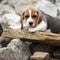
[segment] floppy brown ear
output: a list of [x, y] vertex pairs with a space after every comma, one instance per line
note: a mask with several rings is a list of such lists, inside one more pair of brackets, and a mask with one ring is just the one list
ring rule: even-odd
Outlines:
[[24, 13], [22, 13], [21, 16], [21, 29], [23, 29], [23, 23], [24, 17]]
[[37, 10], [38, 16], [38, 23], [40, 23], [41, 22], [43, 17], [42, 12], [38, 11]]

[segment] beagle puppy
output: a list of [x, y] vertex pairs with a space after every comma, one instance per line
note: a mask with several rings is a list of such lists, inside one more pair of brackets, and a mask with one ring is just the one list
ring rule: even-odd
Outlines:
[[56, 18], [50, 16], [37, 9], [37, 8], [33, 6], [29, 6], [25, 8], [24, 8], [23, 12], [21, 16], [21, 20], [22, 28], [28, 30], [30, 32], [42, 31], [46, 31], [50, 30], [50, 32], [57, 33], [59, 33], [60, 31], [60, 20]]

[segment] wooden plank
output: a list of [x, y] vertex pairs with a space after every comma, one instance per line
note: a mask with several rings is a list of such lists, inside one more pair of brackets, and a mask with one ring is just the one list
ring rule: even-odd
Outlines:
[[5, 29], [2, 35], [2, 37], [15, 38], [19, 38], [23, 40], [30, 41], [32, 42], [33, 41], [46, 43], [50, 44], [59, 45], [60, 45], [60, 34], [51, 33], [45, 32], [41, 32], [29, 33], [28, 31], [22, 30], [15, 30], [7, 29], [6, 31]]

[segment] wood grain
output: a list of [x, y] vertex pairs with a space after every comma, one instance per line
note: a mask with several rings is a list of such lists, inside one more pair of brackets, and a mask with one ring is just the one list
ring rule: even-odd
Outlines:
[[14, 38], [12, 39], [17, 38], [19, 38], [24, 41], [31, 41], [32, 42], [33, 41], [46, 43], [54, 45], [60, 45], [60, 34], [51, 33], [45, 32], [41, 32], [29, 33], [28, 31], [22, 30], [17, 30], [7, 29], [6, 31], [5, 29], [2, 35], [2, 37]]

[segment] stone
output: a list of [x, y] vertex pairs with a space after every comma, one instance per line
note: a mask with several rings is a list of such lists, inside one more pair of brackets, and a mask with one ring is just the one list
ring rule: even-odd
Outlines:
[[56, 2], [56, 0], [47, 0], [53, 3], [54, 5]]
[[[0, 3], [3, 4], [7, 4], [12, 7], [13, 7], [18, 14], [21, 15], [23, 8], [27, 6], [28, 5], [32, 5], [30, 4], [38, 6], [39, 10], [40, 9], [44, 12], [54, 17], [57, 17], [57, 6], [55, 4], [56, 1], [54, 0], [4, 0]], [[50, 1], [51, 1], [51, 2], [50, 3]], [[54, 3], [54, 4], [53, 5], [53, 3]], [[18, 7], [17, 8], [17, 6], [18, 6]]]
[[8, 3], [8, 1], [6, 0], [2, 0], [0, 3], [0, 4], [4, 5]]
[[2, 48], [4, 47], [8, 47], [6, 46], [10, 43], [11, 39], [12, 38], [3, 38], [5, 39], [1, 40], [0, 45], [1, 43]]
[[0, 0], [1, 3], [2, 0]]
[[35, 52], [30, 58], [30, 60], [50, 60], [50, 57], [48, 53], [46, 52]]
[[0, 44], [4, 39], [6, 38], [4, 38], [0, 36]]
[[[14, 8], [18, 14], [22, 14], [21, 13], [24, 7], [28, 6], [26, 5], [32, 5], [30, 4], [35, 5], [36, 5], [39, 0], [4, 0], [0, 3], [4, 5], [6, 4]], [[17, 6], [18, 6], [18, 7], [17, 8]]]
[[51, 58], [51, 60], [58, 60], [60, 59]]
[[54, 52], [53, 54], [56, 59], [60, 59], [60, 48], [57, 48]]
[[3, 48], [1, 48], [0, 51], [0, 60], [17, 60], [14, 55], [14, 52], [11, 50], [5, 47]]
[[41, 52], [47, 52], [51, 55], [49, 56], [52, 56], [55, 48], [55, 46], [47, 44], [42, 43], [38, 43], [36, 42], [34, 43], [33, 43], [30, 45], [31, 53], [34, 54], [34, 52], [40, 51]]
[[17, 5], [20, 0], [7, 0], [9, 6], [10, 4], [11, 7], [15, 7], [16, 3]]
[[60, 5], [58, 4], [60, 4], [60, 0], [56, 0], [56, 4]]
[[53, 17], [57, 17], [57, 6], [46, 0], [41, 0], [43, 1], [38, 2], [37, 7], [38, 9], [49, 15]]
[[14, 9], [15, 8], [13, 8], [8, 5], [4, 5], [0, 4], [0, 16], [6, 13], [16, 13]]
[[[24, 8], [28, 5], [32, 5], [30, 4], [35, 5], [36, 5], [39, 0], [19, 0], [19, 1], [16, 5], [15, 3], [15, 8], [16, 12], [20, 14], [21, 15], [23, 8]], [[17, 6], [18, 6], [18, 7], [17, 8]]]
[[[9, 24], [8, 26], [8, 21], [6, 20], [9, 20], [4, 17], [6, 17], [5, 14], [10, 14], [8, 13], [12, 14], [11, 13], [17, 14], [16, 13], [13, 8], [8, 5], [0, 5], [0, 23], [4, 31], [5, 28], [8, 28]], [[9, 21], [10, 21], [12, 17], [11, 17]], [[9, 17], [9, 16], [8, 15], [8, 17]]]
[[24, 42], [23, 42], [19, 39], [14, 39], [8, 44], [7, 48], [13, 51], [13, 53], [12, 53], [15, 57], [17, 60], [27, 60], [30, 56], [31, 54], [29, 49], [29, 45]]
[[58, 11], [57, 15], [57, 19], [58, 17], [60, 20], [60, 0], [56, 0], [56, 3], [55, 3], [57, 7], [57, 13]]
[[2, 45], [0, 43], [0, 48], [2, 48]]
[[20, 17], [18, 14], [14, 13], [7, 13], [2, 16], [1, 17], [0, 22], [4, 30], [5, 29], [9, 29], [7, 28], [16, 29], [20, 29], [21, 28]]
[[6, 45], [8, 46], [0, 48], [0, 60], [27, 60], [29, 58], [31, 54], [29, 49], [29, 45], [24, 42], [23, 42], [19, 39], [14, 39], [8, 44]]
[[20, 17], [13, 8], [12, 8], [8, 5], [0, 5], [0, 24], [2, 25], [3, 29], [3, 30], [8, 28], [15, 29], [20, 29], [21, 27], [20, 21]]

